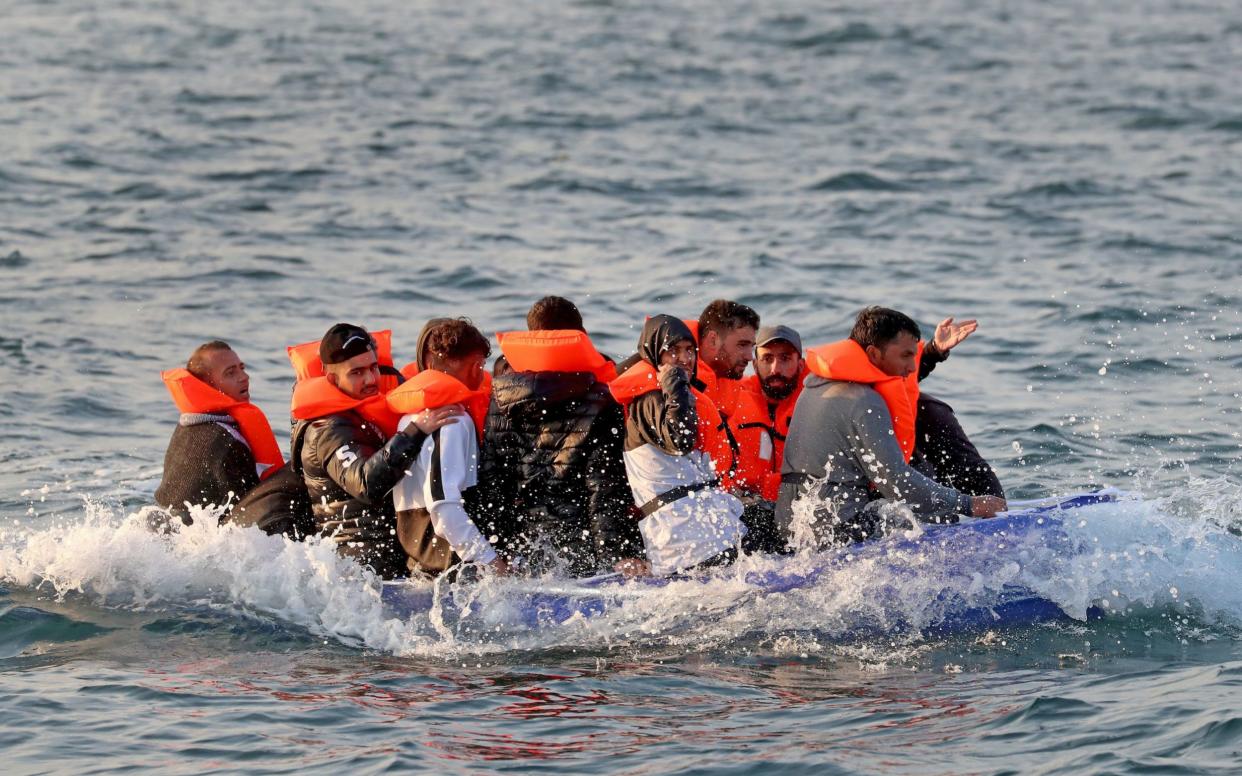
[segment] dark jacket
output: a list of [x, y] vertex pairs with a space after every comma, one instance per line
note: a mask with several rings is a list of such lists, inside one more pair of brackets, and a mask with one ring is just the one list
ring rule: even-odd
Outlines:
[[259, 483], [255, 460], [250, 448], [221, 424], [237, 426], [229, 415], [184, 414], [173, 433], [165, 456], [162, 480], [155, 493], [156, 502], [178, 516], [187, 526], [191, 521], [185, 504], [200, 505], [232, 506]]
[[[624, 449], [632, 450], [649, 443], [672, 455], [685, 455], [694, 450], [698, 437], [698, 419], [695, 401], [691, 393], [691, 386], [697, 375], [697, 363], [690, 373], [680, 368], [667, 370], [659, 380], [660, 390], [653, 390], [634, 399], [630, 404]], [[661, 354], [678, 342], [693, 339], [692, 333], [682, 321], [667, 315], [657, 315], [647, 320], [640, 338], [638, 358], [659, 369]]]
[[334, 535], [342, 552], [369, 565], [384, 578], [403, 576], [407, 573], [406, 559], [395, 535], [395, 517], [390, 491], [419, 453], [426, 436], [411, 425], [412, 433], [401, 432], [386, 441], [381, 430], [353, 411], [297, 423], [293, 432], [293, 449], [300, 449], [298, 460], [313, 508], [314, 521], [319, 534]]
[[480, 527], [499, 536], [499, 549], [508, 556], [523, 555], [541, 566], [540, 543], [557, 549], [555, 555], [568, 561], [573, 574], [589, 574], [622, 558], [642, 555], [642, 543], [630, 511], [631, 498], [622, 455], [622, 441], [625, 423], [622, 409], [610, 395], [606, 385], [587, 372], [511, 372], [494, 379], [492, 401], [486, 418], [476, 501]]

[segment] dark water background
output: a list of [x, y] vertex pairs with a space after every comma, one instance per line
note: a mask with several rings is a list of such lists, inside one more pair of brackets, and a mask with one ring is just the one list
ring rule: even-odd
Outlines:
[[[1139, 493], [1179, 520], [1178, 544], [1242, 528], [1242, 280], [1242, 7], [1234, 3], [769, 2], [215, 3], [0, 2], [0, 585], [0, 744], [7, 772], [366, 770], [668, 772], [1236, 772], [1242, 761], [1239, 566], [1175, 567], [1156, 585], [1113, 565], [1092, 584], [1150, 605], [1102, 621], [935, 640], [840, 644], [818, 634], [813, 610], [798, 629], [759, 606], [722, 624], [707, 616], [584, 638], [556, 633], [518, 648], [389, 633], [377, 617], [334, 625], [295, 581], [307, 558], [250, 561], [227, 590], [209, 583], [269, 544], [236, 537], [215, 550], [108, 538], [154, 491], [174, 413], [157, 375], [206, 338], [230, 339], [251, 367], [254, 400], [280, 419], [292, 380], [283, 347], [314, 338], [337, 319], [390, 328], [405, 359], [426, 317], [466, 313], [488, 332], [520, 327], [530, 301], [548, 292], [575, 298], [603, 350], [628, 353], [645, 313], [695, 314], [713, 297], [737, 298], [818, 343], [841, 337], [863, 304], [895, 305], [931, 327], [943, 316], [978, 317], [982, 327], [925, 386], [950, 401], [1013, 495], [1032, 498], [1109, 484]], [[1198, 597], [1172, 604], [1152, 591], [1198, 573]], [[252, 604], [267, 579], [277, 603]]]

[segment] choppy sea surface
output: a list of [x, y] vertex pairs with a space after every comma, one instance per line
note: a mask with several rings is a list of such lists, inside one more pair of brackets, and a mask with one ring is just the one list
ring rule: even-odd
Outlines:
[[[1188, 0], [1124, 3], [639, 1], [458, 3], [0, 1], [0, 744], [6, 773], [382, 771], [664, 773], [1233, 773], [1242, 768], [1242, 175], [1242, 5]], [[1080, 565], [1033, 581], [1072, 616], [1059, 623], [940, 637], [923, 635], [932, 590], [987, 592], [999, 578], [894, 577], [884, 566], [862, 567], [795, 595], [743, 596], [728, 571], [714, 584], [654, 590], [625, 616], [535, 629], [388, 617], [374, 580], [324, 547], [200, 524], [172, 537], [142, 529], [175, 415], [158, 376], [206, 338], [229, 339], [251, 366], [253, 396], [282, 429], [292, 378], [283, 347], [315, 338], [339, 319], [392, 330], [400, 359], [427, 317], [465, 313], [488, 332], [520, 328], [529, 302], [548, 292], [575, 298], [602, 350], [630, 353], [644, 314], [694, 315], [713, 297], [737, 298], [815, 343], [840, 338], [864, 304], [898, 306], [930, 328], [944, 316], [977, 317], [982, 326], [923, 387], [950, 402], [1013, 496], [1035, 498], [1116, 486], [1136, 499], [1086, 509], [1071, 530], [1093, 550]], [[907, 627], [879, 640], [847, 637], [876, 591], [900, 586]], [[501, 609], [513, 581], [483, 591]]]

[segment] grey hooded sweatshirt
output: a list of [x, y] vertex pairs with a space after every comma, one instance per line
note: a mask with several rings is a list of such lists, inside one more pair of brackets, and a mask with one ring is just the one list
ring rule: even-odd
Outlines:
[[882, 529], [880, 506], [902, 501], [922, 522], [955, 522], [959, 514], [970, 514], [971, 497], [935, 482], [906, 463], [893, 430], [893, 419], [881, 395], [870, 386], [810, 375], [795, 408], [782, 461], [782, 480], [776, 511], [777, 525], [789, 542], [806, 527], [819, 547], [858, 541], [874, 536]]

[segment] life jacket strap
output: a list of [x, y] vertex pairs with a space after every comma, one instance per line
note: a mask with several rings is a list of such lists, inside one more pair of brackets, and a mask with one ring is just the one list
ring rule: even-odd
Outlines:
[[663, 507], [696, 492], [719, 485], [719, 478], [713, 478], [706, 481], [692, 484], [677, 486], [657, 496], [639, 507], [640, 519], [646, 518]]
[[756, 428], [760, 428], [764, 429], [776, 439], [780, 441], [786, 441], [786, 436], [777, 431], [774, 426], [762, 422], [754, 421], [739, 424], [738, 431]]

